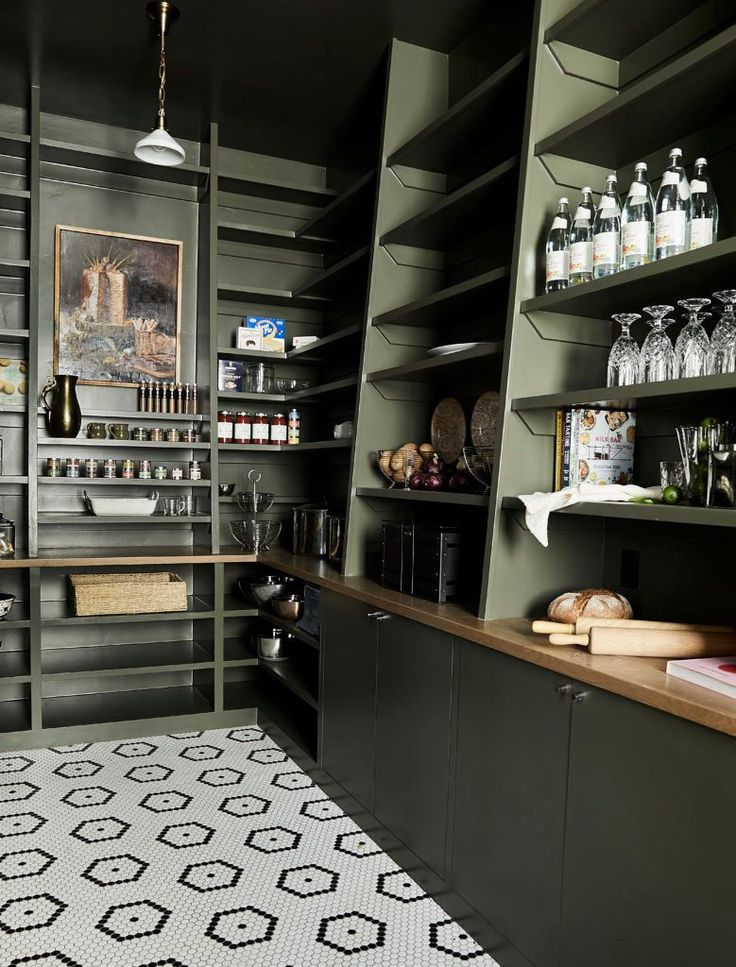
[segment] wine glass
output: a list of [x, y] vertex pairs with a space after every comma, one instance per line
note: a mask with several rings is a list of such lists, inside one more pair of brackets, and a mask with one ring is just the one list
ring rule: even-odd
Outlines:
[[711, 345], [708, 360], [708, 372], [713, 375], [736, 372], [736, 317], [734, 313], [734, 305], [736, 301], [736, 290], [723, 290], [713, 294], [714, 298], [719, 300], [723, 305], [722, 315], [711, 336]]
[[659, 305], [646, 307], [642, 310], [652, 317], [652, 322], [646, 321], [653, 327], [643, 343], [640, 356], [639, 377], [640, 382], [656, 382], [673, 379], [675, 364], [675, 351], [671, 340], [665, 330], [675, 320], [663, 318], [673, 310], [672, 306]]
[[630, 326], [642, 317], [637, 313], [617, 313], [610, 317], [621, 325], [621, 333], [612, 346], [608, 357], [607, 378], [607, 386], [619, 386], [632, 385], [637, 382], [640, 362], [640, 351], [637, 343], [630, 334]]
[[[696, 377], [706, 375], [708, 371], [708, 360], [710, 349], [710, 340], [699, 317], [703, 309], [710, 304], [711, 300], [706, 298], [692, 298], [678, 301], [678, 305], [690, 314], [688, 320], [678, 336], [675, 345], [676, 368], [675, 375], [681, 378]], [[702, 317], [707, 318], [708, 314]]]

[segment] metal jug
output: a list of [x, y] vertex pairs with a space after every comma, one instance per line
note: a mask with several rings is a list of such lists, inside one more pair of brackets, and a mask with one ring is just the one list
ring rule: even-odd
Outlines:
[[328, 510], [324, 505], [308, 504], [293, 508], [293, 553], [322, 558], [328, 556], [329, 542], [329, 535], [328, 522], [330, 515]]
[[76, 388], [78, 376], [69, 374], [55, 374], [47, 383], [42, 392], [42, 401], [46, 411], [46, 418], [48, 431], [51, 436], [62, 438], [73, 438], [77, 436], [81, 427], [82, 416], [76, 393]]

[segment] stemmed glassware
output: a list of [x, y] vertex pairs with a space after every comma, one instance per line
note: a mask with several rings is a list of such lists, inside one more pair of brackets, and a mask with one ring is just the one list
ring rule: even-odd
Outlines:
[[713, 375], [736, 372], [736, 316], [734, 312], [734, 304], [736, 304], [736, 290], [722, 290], [712, 295], [724, 305], [721, 318], [712, 334], [708, 362], [708, 372]]
[[[675, 375], [680, 378], [686, 378], [702, 376], [708, 373], [708, 361], [710, 349], [710, 340], [701, 322], [700, 314], [705, 307], [709, 305], [711, 300], [706, 298], [692, 298], [678, 301], [678, 305], [689, 314], [688, 320], [678, 336], [675, 345], [676, 369]], [[707, 318], [707, 314], [702, 318]]]
[[673, 379], [675, 366], [675, 351], [671, 340], [665, 330], [674, 320], [665, 318], [669, 312], [673, 312], [673, 306], [660, 305], [645, 307], [643, 311], [652, 316], [652, 321], [647, 323], [653, 327], [642, 345], [640, 358], [639, 373], [639, 382], [656, 382]]
[[630, 333], [631, 325], [642, 317], [637, 313], [617, 313], [610, 317], [621, 325], [621, 333], [612, 346], [609, 355], [607, 373], [607, 386], [624, 386], [636, 383], [639, 375], [640, 359], [640, 351], [638, 345]]

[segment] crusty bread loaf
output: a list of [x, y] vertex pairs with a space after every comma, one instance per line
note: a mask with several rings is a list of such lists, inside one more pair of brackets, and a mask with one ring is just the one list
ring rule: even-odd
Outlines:
[[634, 615], [629, 601], [620, 594], [604, 588], [595, 588], [574, 592], [567, 592], [556, 597], [549, 605], [547, 614], [550, 620], [568, 624], [574, 624], [578, 617], [588, 617], [629, 619]]

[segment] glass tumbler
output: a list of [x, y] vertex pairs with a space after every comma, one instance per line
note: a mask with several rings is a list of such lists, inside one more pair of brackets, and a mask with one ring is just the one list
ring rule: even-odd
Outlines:
[[252, 393], [273, 393], [274, 368], [271, 365], [260, 362], [247, 365], [245, 369], [245, 391]]

